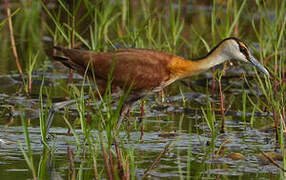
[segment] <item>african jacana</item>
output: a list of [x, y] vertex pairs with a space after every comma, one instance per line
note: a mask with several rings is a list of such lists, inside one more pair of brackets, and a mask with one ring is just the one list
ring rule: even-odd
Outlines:
[[205, 56], [195, 61], [189, 60], [163, 52], [153, 50], [141, 49], [123, 49], [110, 52], [95, 52], [83, 50], [71, 49], [56, 47], [54, 48], [64, 53], [65, 58], [56, 56], [55, 59], [60, 61], [66, 66], [75, 70], [82, 74], [84, 74], [87, 69], [87, 75], [96, 77], [96, 83], [100, 86], [104, 86], [107, 82], [109, 74], [112, 74], [112, 86], [121, 88], [126, 87], [132, 87], [132, 90], [121, 110], [121, 117], [125, 116], [134, 102], [145, 96], [148, 92], [158, 92], [175, 81], [179, 79], [185, 78], [205, 71], [212, 67], [231, 59], [238, 60], [250, 63], [255, 66], [269, 77], [268, 72], [251, 54], [246, 44], [234, 37], [229, 37], [231, 38], [224, 39]]

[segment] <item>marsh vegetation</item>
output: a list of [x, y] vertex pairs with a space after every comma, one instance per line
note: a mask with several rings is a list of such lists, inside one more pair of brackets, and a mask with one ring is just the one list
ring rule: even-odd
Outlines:
[[[0, 29], [0, 176], [4, 179], [61, 179], [139, 179], [143, 178], [158, 179], [247, 178], [285, 178], [286, 160], [284, 143], [286, 112], [286, 1], [282, 0], [201, 1], [197, 0], [166, 1], [146, 0], [112, 0], [108, 1], [98, 0], [35, 0], [11, 1], [1, 1]], [[230, 36], [235, 36], [247, 43], [254, 55], [266, 68], [272, 76], [268, 78], [246, 64], [237, 62], [226, 63], [199, 75], [176, 82], [159, 94], [151, 95], [138, 102], [130, 113], [130, 117], [117, 129], [117, 120], [119, 115], [118, 106], [122, 105], [124, 99], [113, 101], [108, 90], [101, 97], [95, 97], [94, 93], [98, 87], [90, 79], [83, 77], [52, 60], [54, 53], [53, 46], [59, 46], [92, 50], [97, 52], [114, 50], [120, 48], [147, 48], [171, 53], [190, 59], [206, 55], [219, 41]], [[48, 133], [46, 124], [52, 108], [54, 112], [53, 122]], [[220, 123], [225, 122], [225, 132], [221, 134]], [[145, 110], [143, 117], [141, 114], [143, 106]]]

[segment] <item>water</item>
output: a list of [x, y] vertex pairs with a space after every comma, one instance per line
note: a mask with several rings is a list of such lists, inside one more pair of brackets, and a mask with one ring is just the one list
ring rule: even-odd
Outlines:
[[[268, 131], [260, 130], [263, 126], [269, 124], [267, 119], [270, 114], [257, 114], [254, 124], [250, 124], [249, 119], [251, 116], [251, 112], [247, 112], [247, 121], [242, 121], [242, 115], [239, 111], [235, 112], [228, 112], [226, 118], [226, 133], [220, 135], [219, 130], [221, 121], [219, 111], [215, 125], [216, 132], [214, 137], [199, 108], [200, 107], [205, 107], [207, 101], [218, 103], [218, 97], [214, 97], [198, 92], [186, 92], [186, 93], [168, 96], [163, 104], [154, 103], [153, 97], [146, 98], [146, 114], [143, 120], [144, 126], [144, 134], [142, 140], [140, 140], [140, 130], [126, 131], [122, 131], [119, 138], [124, 143], [120, 145], [122, 149], [133, 149], [136, 161], [136, 176], [140, 177], [169, 142], [176, 144], [162, 158], [159, 164], [151, 172], [149, 177], [153, 179], [160, 178], [172, 179], [187, 175], [189, 165], [191, 177], [207, 177], [214, 178], [219, 176], [240, 177], [250, 178], [254, 176], [263, 177], [275, 176], [281, 173], [278, 168], [266, 161], [266, 164], [261, 162], [258, 149], [268, 152], [274, 152], [276, 148], [275, 137], [272, 130]], [[39, 164], [44, 155], [39, 126], [39, 98], [30, 98], [20, 94], [7, 94], [2, 92], [0, 95], [1, 104], [0, 147], [0, 172], [3, 172], [2, 177], [13, 179], [17, 177], [27, 178], [31, 175], [20, 148], [20, 144], [26, 149], [25, 137], [23, 135], [23, 128], [21, 125], [21, 117], [28, 118], [31, 125], [28, 130], [30, 134], [31, 147], [35, 164]], [[66, 126], [62, 118], [63, 113], [61, 111], [56, 113], [55, 120], [50, 131], [53, 137], [49, 142], [51, 146], [55, 148], [51, 162], [53, 171], [61, 177], [66, 178], [69, 167], [67, 156], [67, 149], [72, 149], [76, 155], [75, 158], [76, 169], [83, 166], [83, 171], [93, 172], [92, 166], [88, 165], [89, 160], [83, 158], [83, 152], [79, 152], [75, 142], [75, 137], [67, 134]], [[6, 80], [5, 89], [18, 84], [13, 81], [7, 81], [12, 77], [6, 76], [0, 76], [1, 80]], [[232, 153], [241, 153], [245, 158], [238, 160], [234, 160], [226, 157]], [[48, 75], [44, 78], [54, 84], [58, 84], [52, 75]], [[133, 118], [137, 122], [140, 112], [136, 107]], [[79, 127], [77, 132], [83, 144], [83, 135]], [[236, 87], [229, 89], [230, 93], [236, 93]], [[98, 132], [95, 128], [92, 133], [95, 137]], [[239, 81], [230, 80], [228, 83], [238, 83]], [[182, 104], [184, 99], [189, 105], [184, 106]], [[73, 113], [73, 118], [78, 117], [77, 113]], [[223, 149], [223, 152], [218, 153], [219, 149]], [[105, 166], [99, 163], [99, 168]], [[99, 162], [103, 160], [100, 155]]]

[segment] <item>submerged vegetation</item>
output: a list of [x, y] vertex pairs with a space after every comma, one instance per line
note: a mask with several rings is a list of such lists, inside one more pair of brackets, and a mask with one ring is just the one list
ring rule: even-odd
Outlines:
[[[218, 178], [222, 175], [251, 178], [270, 177], [285, 177], [286, 163], [285, 153], [286, 87], [286, 1], [280, 0], [270, 1], [266, 0], [258, 1], [237, 0], [207, 2], [196, 0], [192, 1], [120, 0], [105, 1], [101, 0], [60, 0], [52, 1], [44, 0], [34, 1], [30, 0], [14, 1], [5, 0], [1, 3], [0, 30], [0, 59], [0, 145], [4, 148], [0, 152], [0, 175], [11, 179], [22, 178], [45, 179], [62, 177], [66, 179], [100, 179], [175, 178], [179, 179], [208, 178]], [[178, 55], [190, 59], [203, 56], [215, 45], [223, 39], [230, 36], [238, 37], [249, 45], [254, 55], [270, 72], [271, 77], [267, 78], [253, 68], [242, 64], [235, 66], [230, 62], [197, 76], [175, 83], [157, 95], [147, 97], [138, 103], [127, 119], [118, 127], [119, 110], [128, 94], [128, 90], [121, 94], [121, 99], [111, 99], [111, 84], [107, 86], [107, 91], [99, 97], [95, 95], [98, 90], [93, 79], [79, 76], [51, 59], [54, 54], [53, 46], [88, 49], [98, 52], [130, 47], [154, 49]], [[54, 119], [52, 124], [47, 124], [49, 119]], [[222, 120], [226, 125], [221, 128]], [[23, 172], [29, 169], [29, 174]]]

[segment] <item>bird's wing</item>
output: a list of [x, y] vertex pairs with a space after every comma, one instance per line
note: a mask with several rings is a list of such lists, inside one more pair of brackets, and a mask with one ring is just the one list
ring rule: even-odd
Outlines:
[[135, 49], [128, 49], [120, 50], [112, 52], [106, 52], [96, 53], [91, 51], [87, 51], [71, 49], [65, 49], [62, 48], [60, 49], [68, 59], [66, 63], [73, 64], [76, 68], [83, 67], [78, 69], [86, 69], [86, 67], [93, 67], [88, 70], [89, 74], [93, 74], [97, 77], [108, 80], [108, 77], [111, 77], [112, 83], [121, 87], [126, 86], [132, 86], [132, 88], [136, 90], [143, 89], [151, 89], [159, 86], [170, 78], [170, 72], [168, 66], [168, 64], [171, 60], [173, 56], [166, 53], [151, 50]]

